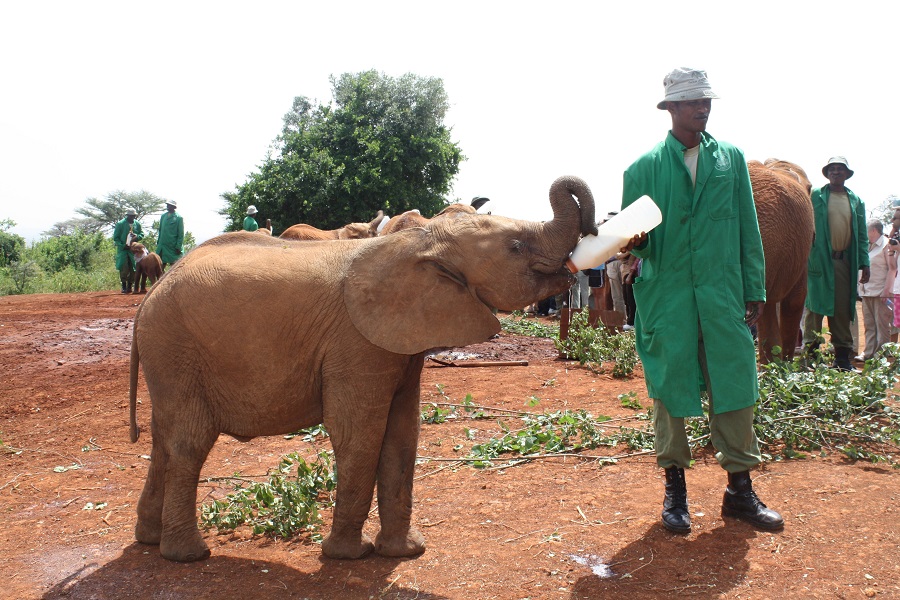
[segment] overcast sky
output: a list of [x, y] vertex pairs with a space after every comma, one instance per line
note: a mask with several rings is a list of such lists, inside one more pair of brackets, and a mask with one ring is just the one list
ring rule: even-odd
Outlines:
[[780, 158], [800, 164], [816, 186], [826, 183], [820, 169], [831, 155], [845, 155], [856, 174], [847, 184], [872, 208], [900, 190], [896, 144], [900, 136], [897, 31], [900, 5], [889, 2], [790, 1], [770, 3], [638, 1], [634, 2], [367, 2], [120, 2], [69, 1], [4, 2], [0, 11], [0, 217], [17, 221], [14, 231], [30, 240], [74, 213], [90, 197], [102, 197], [115, 190], [146, 191], [177, 201], [187, 229], [201, 242], [223, 230], [221, 194], [244, 182], [262, 161], [296, 95], [327, 102], [332, 98], [329, 76], [375, 69], [395, 78], [407, 73], [442, 79], [452, 107], [445, 120], [465, 156], [450, 199], [489, 196], [493, 213], [538, 220], [551, 217], [547, 193], [554, 178], [568, 173], [583, 177], [593, 189], [600, 214], [619, 206], [623, 169], [665, 136], [670, 124], [669, 114], [654, 107], [663, 96], [662, 77], [677, 65], [705, 69], [720, 100], [714, 101], [708, 132], [743, 148], [748, 159]]

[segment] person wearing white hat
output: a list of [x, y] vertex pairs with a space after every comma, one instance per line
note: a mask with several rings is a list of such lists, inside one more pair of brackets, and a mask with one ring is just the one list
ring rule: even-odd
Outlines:
[[246, 211], [246, 216], [243, 222], [243, 230], [248, 231], [256, 231], [259, 229], [259, 225], [254, 217], [258, 212], [257, 208], [253, 205], [249, 205]]
[[177, 203], [175, 200], [166, 200], [166, 206], [167, 212], [162, 215], [160, 219], [159, 233], [157, 243], [157, 251], [163, 263], [163, 269], [170, 265], [180, 258], [183, 254], [184, 226], [182, 216], [176, 213]]
[[870, 269], [865, 204], [844, 183], [855, 174], [844, 156], [836, 156], [829, 159], [821, 171], [830, 183], [811, 191], [816, 233], [808, 261], [808, 291], [805, 305], [807, 310], [803, 325], [803, 342], [807, 359], [815, 357], [823, 340], [820, 335], [824, 316], [828, 316], [828, 326], [835, 355], [834, 367], [843, 370], [854, 370], [850, 360], [854, 347], [850, 323], [855, 319], [857, 294], [857, 272], [859, 284], [869, 283]]
[[135, 283], [135, 272], [136, 268], [135, 259], [130, 249], [131, 242], [142, 240], [144, 236], [141, 225], [137, 218], [137, 212], [129, 207], [124, 218], [116, 223], [113, 234], [113, 239], [116, 249], [115, 266], [120, 275], [121, 289], [121, 294], [130, 294]]
[[662, 519], [664, 527], [676, 533], [689, 533], [691, 528], [684, 469], [690, 466], [691, 452], [683, 418], [704, 415], [700, 391], [708, 391], [710, 432], [717, 459], [728, 477], [722, 508], [722, 516], [741, 519], [762, 530], [781, 530], [784, 518], [761, 502], [752, 488], [749, 471], [763, 460], [753, 427], [754, 407], [759, 397], [755, 348], [749, 327], [756, 323], [766, 298], [764, 256], [747, 165], [741, 149], [711, 137], [705, 130], [715, 95], [704, 70], [677, 68], [664, 77], [665, 98], [656, 105], [670, 114], [672, 126], [666, 138], [624, 171], [623, 209], [645, 194], [656, 201], [664, 220], [652, 232], [637, 235], [623, 249], [642, 259], [640, 276], [634, 280], [636, 348], [642, 361], [649, 396], [654, 400], [655, 447], [658, 465], [666, 471]]

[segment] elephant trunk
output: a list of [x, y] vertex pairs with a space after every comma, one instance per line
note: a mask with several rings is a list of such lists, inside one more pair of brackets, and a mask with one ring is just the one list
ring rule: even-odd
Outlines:
[[581, 235], [597, 234], [594, 200], [590, 189], [585, 181], [575, 176], [564, 176], [555, 180], [551, 186], [549, 196], [554, 215], [553, 219], [542, 224], [539, 240], [540, 253], [548, 261], [547, 266], [550, 270], [538, 269], [543, 272], [553, 272], [559, 269], [577, 243]]

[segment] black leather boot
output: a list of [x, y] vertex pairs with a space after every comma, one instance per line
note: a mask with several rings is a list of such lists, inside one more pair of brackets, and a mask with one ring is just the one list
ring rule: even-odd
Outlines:
[[839, 348], [835, 347], [835, 361], [832, 367], [842, 371], [856, 371], [850, 360], [851, 348]]
[[666, 481], [665, 486], [664, 509], [662, 513], [662, 521], [665, 528], [675, 533], [691, 533], [691, 523], [688, 509], [685, 477], [683, 468], [675, 467], [670, 467], [665, 470]]
[[722, 517], [730, 517], [742, 520], [760, 529], [771, 531], [783, 529], [784, 521], [780, 514], [773, 510], [767, 508], [765, 504], [758, 498], [752, 487], [749, 470], [737, 473], [728, 473], [728, 484], [724, 496], [722, 510]]

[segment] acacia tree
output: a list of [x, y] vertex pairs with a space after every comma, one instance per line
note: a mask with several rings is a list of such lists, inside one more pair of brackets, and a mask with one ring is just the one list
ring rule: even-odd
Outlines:
[[449, 106], [442, 80], [407, 74], [399, 78], [392, 78], [372, 70], [331, 79], [333, 99], [330, 104], [314, 106], [307, 97], [295, 97], [291, 111], [285, 115], [283, 129], [262, 165], [232, 192], [221, 194], [226, 206], [218, 212], [229, 218], [229, 230], [240, 229], [248, 205], [255, 205], [263, 218], [271, 219], [276, 232], [297, 223], [305, 223], [324, 229], [333, 229], [351, 222], [370, 221], [379, 209], [393, 215], [415, 207], [428, 217], [447, 205], [445, 197], [464, 157], [443, 121]]
[[150, 214], [163, 212], [166, 200], [144, 190], [137, 192], [126, 192], [122, 190], [117, 190], [108, 194], [102, 199], [92, 197], [85, 200], [86, 206], [78, 208], [75, 212], [82, 216], [55, 223], [53, 227], [43, 234], [49, 237], [58, 237], [64, 235], [72, 235], [77, 229], [86, 233], [95, 233], [100, 232], [111, 233], [116, 223], [124, 217], [127, 209], [132, 208], [136, 211], [138, 221]]
[[890, 226], [893, 215], [896, 208], [900, 207], [900, 196], [891, 194], [879, 204], [868, 210], [868, 215], [869, 219], [876, 219], [882, 221], [885, 225]]

